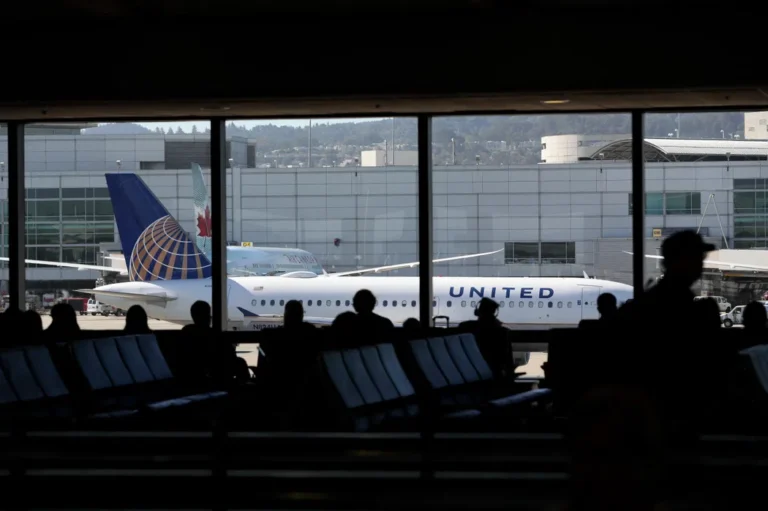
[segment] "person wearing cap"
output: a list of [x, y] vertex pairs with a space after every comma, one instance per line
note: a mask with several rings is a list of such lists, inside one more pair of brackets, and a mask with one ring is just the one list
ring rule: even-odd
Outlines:
[[[703, 330], [708, 323], [695, 303], [691, 287], [702, 275], [706, 254], [716, 249], [714, 245], [706, 243], [695, 231], [681, 231], [664, 240], [661, 248], [664, 275], [642, 295], [619, 309], [617, 327], [633, 333], [624, 337], [615, 358], [616, 365], [623, 377], [634, 379], [652, 390], [666, 414], [680, 418], [693, 416], [699, 413], [702, 405], [698, 399], [711, 394], [707, 384], [716, 370], [712, 368], [712, 354], [701, 346]], [[648, 356], [650, 352], [657, 350], [661, 356]], [[655, 348], [648, 345], [650, 338], [655, 344]]]
[[705, 242], [699, 234], [690, 230], [675, 233], [662, 242], [661, 250], [663, 258], [662, 264], [664, 271], [663, 276], [638, 299], [624, 305], [619, 312], [619, 320], [645, 322], [651, 320], [657, 325], [659, 319], [673, 321], [675, 325], [684, 325], [691, 317], [694, 294], [691, 290], [691, 286], [702, 277], [705, 255], [717, 248], [713, 245]]

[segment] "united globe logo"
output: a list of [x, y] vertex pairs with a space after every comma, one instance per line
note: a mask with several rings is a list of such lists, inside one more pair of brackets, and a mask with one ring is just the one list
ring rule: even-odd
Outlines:
[[178, 223], [169, 214], [156, 220], [144, 230], [137, 240], [132, 251], [130, 259], [129, 277], [131, 281], [144, 281], [205, 278], [210, 272], [210, 262], [201, 254], [196, 245]]

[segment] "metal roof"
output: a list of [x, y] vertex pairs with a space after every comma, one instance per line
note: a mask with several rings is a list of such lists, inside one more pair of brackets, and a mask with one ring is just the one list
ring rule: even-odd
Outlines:
[[[716, 139], [699, 140], [669, 138], [660, 139], [644, 139], [644, 151], [645, 161], [719, 161], [764, 160], [768, 159], [768, 141], [743, 141]], [[590, 158], [608, 160], [626, 160], [631, 159], [632, 149], [632, 138], [610, 142], [596, 149]]]

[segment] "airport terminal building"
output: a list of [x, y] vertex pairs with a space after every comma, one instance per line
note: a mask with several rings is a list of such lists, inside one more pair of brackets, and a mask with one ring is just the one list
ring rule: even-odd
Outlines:
[[[557, 149], [558, 163], [516, 166], [438, 166], [433, 170], [435, 258], [499, 250], [498, 254], [435, 266], [435, 275], [472, 276], [591, 276], [631, 283], [631, 204], [631, 140], [613, 135], [585, 152], [579, 142], [567, 139], [567, 145], [577, 148], [572, 158], [564, 148]], [[315, 254], [329, 272], [418, 260], [417, 167], [404, 165], [307, 168], [255, 168], [253, 144], [247, 139], [228, 139], [228, 238], [232, 243], [303, 248]], [[80, 135], [81, 125], [72, 125], [68, 134], [60, 124], [47, 133], [44, 126], [26, 136], [27, 236], [28, 258], [103, 265], [102, 253], [121, 249], [104, 176], [105, 172], [137, 172], [188, 232], [195, 230], [190, 163], [210, 166], [208, 135]], [[701, 227], [702, 233], [719, 247], [764, 249], [768, 244], [768, 141], [654, 139], [646, 141], [646, 253], [655, 253], [664, 237], [676, 229]], [[91, 287], [99, 272], [50, 267], [32, 267], [27, 270], [28, 289]], [[3, 253], [7, 254], [7, 180], [1, 180]], [[657, 263], [649, 259], [646, 270], [650, 276], [659, 275]], [[556, 137], [546, 137], [549, 149], [557, 145]], [[418, 270], [409, 268], [396, 274], [413, 275]], [[0, 278], [7, 280], [7, 268], [2, 268]], [[0, 152], [6, 145], [0, 134]]]

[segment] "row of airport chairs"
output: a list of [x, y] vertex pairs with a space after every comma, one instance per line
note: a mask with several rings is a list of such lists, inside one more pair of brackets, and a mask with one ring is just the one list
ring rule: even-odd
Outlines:
[[[116, 420], [145, 419], [171, 409], [181, 409], [227, 397], [227, 391], [191, 391], [176, 380], [161, 351], [154, 335], [145, 335], [77, 341], [61, 349], [67, 360], [62, 363], [75, 371], [64, 371], [66, 377], [62, 377], [60, 353], [56, 358], [58, 366], [47, 347], [40, 345], [11, 349], [0, 352], [0, 404], [3, 420], [10, 427], [81, 426], [85, 424], [92, 427], [99, 423], [111, 428]], [[83, 390], [77, 383], [78, 378], [86, 382]], [[76, 387], [73, 393], [69, 387]]]
[[407, 343], [407, 353], [399, 356], [393, 344], [382, 344], [354, 349], [323, 352], [320, 358], [321, 372], [337, 394], [340, 405], [354, 431], [432, 429], [461, 430], [474, 427], [477, 422], [468, 423], [472, 419], [497, 418], [505, 414], [504, 410], [522, 407], [548, 400], [551, 393], [549, 389], [536, 389], [514, 392], [513, 385], [498, 381], [480, 351], [472, 333], [416, 340]]

